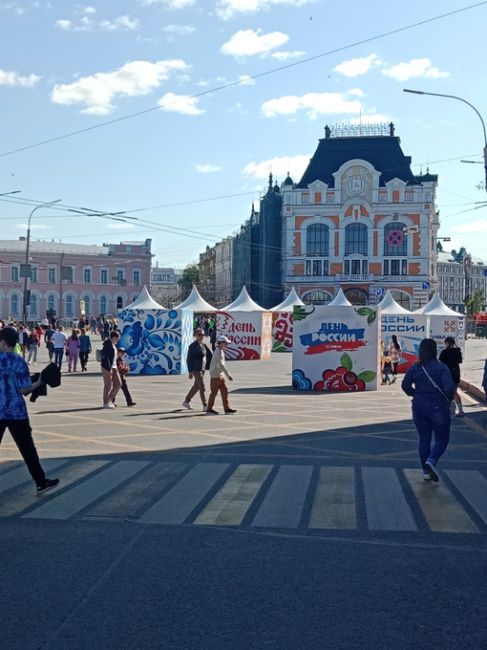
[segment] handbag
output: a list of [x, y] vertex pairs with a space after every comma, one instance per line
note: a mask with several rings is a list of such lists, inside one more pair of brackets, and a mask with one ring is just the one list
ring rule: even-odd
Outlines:
[[450, 415], [455, 415], [456, 411], [456, 405], [454, 401], [450, 401], [443, 391], [438, 385], [432, 378], [426, 370], [422, 364], [421, 367], [431, 383], [442, 395], [448, 403], [449, 405], [449, 409]]

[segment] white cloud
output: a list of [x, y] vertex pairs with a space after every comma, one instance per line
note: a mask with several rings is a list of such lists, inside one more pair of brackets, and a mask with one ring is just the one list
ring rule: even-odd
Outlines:
[[83, 77], [70, 84], [56, 84], [52, 90], [51, 99], [53, 103], [65, 105], [81, 104], [86, 107], [80, 112], [95, 115], [109, 115], [114, 109], [113, 101], [117, 97], [130, 97], [148, 94], [159, 87], [163, 81], [167, 80], [173, 72], [184, 71], [188, 66], [183, 60], [161, 60], [154, 63], [147, 61], [132, 61], [111, 72], [101, 72], [87, 77]]
[[55, 26], [60, 29], [67, 31], [72, 28], [73, 25], [71, 20], [67, 19], [60, 19], [56, 21]]
[[280, 61], [286, 61], [304, 56], [307, 53], [304, 51], [297, 50], [293, 51], [281, 51], [273, 52], [270, 56]]
[[[52, 226], [45, 224], [36, 223], [32, 223], [30, 226], [31, 231], [32, 230], [45, 230], [52, 229]], [[18, 223], [20, 224], [16, 224], [16, 229], [24, 231], [28, 229], [28, 224], [22, 223]]]
[[351, 95], [358, 97], [364, 97], [365, 95], [365, 93], [359, 88], [354, 88], [347, 91], [348, 94]]
[[256, 180], [267, 179], [270, 172], [279, 180], [282, 182], [287, 175], [289, 173], [296, 183], [300, 179], [310, 160], [311, 154], [287, 156], [279, 156], [258, 162], [250, 162], [243, 168], [241, 173], [245, 176]]
[[175, 10], [184, 9], [192, 6], [195, 2], [195, 0], [140, 0], [141, 4], [145, 6], [159, 5], [166, 9]]
[[335, 67], [334, 71], [338, 72], [350, 78], [366, 74], [372, 67], [380, 65], [381, 61], [376, 54], [371, 54], [367, 57], [355, 58], [345, 61]]
[[82, 9], [82, 13], [89, 15], [90, 14], [95, 14], [97, 11], [95, 7], [91, 6], [87, 6]]
[[431, 78], [435, 79], [448, 77], [450, 73], [441, 71], [435, 66], [433, 66], [431, 60], [428, 58], [423, 58], [419, 59], [413, 59], [408, 62], [403, 62], [382, 70], [382, 74], [386, 76], [401, 82], [414, 78], [422, 77], [423, 78]]
[[487, 219], [477, 219], [479, 220], [474, 220], [467, 223], [457, 225], [448, 227], [450, 232], [457, 233], [465, 233], [463, 234], [472, 233], [487, 233]]
[[314, 119], [319, 115], [334, 114], [359, 114], [362, 109], [362, 105], [360, 101], [347, 99], [346, 93], [328, 92], [322, 93], [308, 93], [301, 96], [291, 95], [284, 96], [264, 102], [260, 108], [265, 117], [273, 117], [277, 115], [292, 115], [304, 110], [309, 118]]
[[13, 71], [4, 70], [0, 68], [0, 86], [10, 86], [31, 87], [35, 85], [41, 78], [41, 77], [34, 74], [23, 76]]
[[137, 18], [132, 18], [128, 15], [121, 15], [112, 20], [107, 20], [107, 19], [100, 21], [99, 26], [101, 30], [108, 31], [116, 31], [120, 30], [127, 31], [132, 31], [138, 29], [140, 22]]
[[196, 30], [195, 26], [189, 25], [185, 25], [169, 24], [163, 28], [164, 33], [182, 35], [193, 34]]
[[13, 13], [18, 16], [20, 16], [24, 14], [25, 13], [25, 9], [17, 3], [16, 2], [13, 2], [9, 3], [5, 3], [1, 5], [0, 6], [1, 9], [12, 12]]
[[130, 223], [118, 222], [110, 223], [107, 227], [111, 229], [118, 230], [127, 230], [135, 228], [135, 225]]
[[270, 51], [283, 45], [289, 40], [289, 36], [281, 32], [270, 32], [266, 34], [262, 34], [260, 28], [255, 31], [249, 28], [245, 30], [240, 30], [234, 34], [228, 41], [221, 46], [220, 50], [223, 54], [236, 57], [242, 57], [268, 54]]
[[158, 104], [162, 110], [169, 112], [175, 112], [187, 115], [192, 115], [194, 116], [199, 115], [205, 112], [204, 110], [198, 107], [198, 98], [187, 95], [178, 95], [169, 91], [159, 100]]
[[217, 172], [221, 170], [220, 166], [209, 163], [205, 163], [203, 164], [197, 164], [196, 163], [195, 168], [198, 173], [212, 173]]
[[240, 75], [238, 78], [240, 85], [244, 85], [253, 86], [257, 83], [255, 81], [251, 76], [247, 75]]
[[296, 7], [312, 2], [314, 0], [217, 0], [217, 15], [222, 19], [227, 20], [240, 13], [255, 13], [261, 11], [268, 10], [272, 7], [278, 5], [290, 5]]

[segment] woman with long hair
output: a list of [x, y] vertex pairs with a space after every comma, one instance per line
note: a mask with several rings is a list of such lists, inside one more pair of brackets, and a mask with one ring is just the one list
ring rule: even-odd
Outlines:
[[392, 373], [393, 377], [391, 383], [395, 382], [397, 378], [397, 370], [401, 357], [402, 352], [401, 347], [395, 334], [392, 335], [392, 340], [388, 347], [388, 356], [390, 357], [392, 365]]
[[[418, 362], [409, 368], [402, 382], [402, 390], [408, 395], [413, 397], [412, 406], [413, 420], [419, 435], [419, 455], [424, 479], [439, 482], [439, 477], [436, 469], [439, 460], [448, 446], [450, 434], [450, 403], [455, 392], [455, 385], [447, 366], [437, 360], [437, 345], [433, 339], [427, 338], [421, 341], [419, 348]], [[434, 445], [430, 444], [434, 433]]]
[[71, 335], [67, 340], [68, 369], [68, 373], [72, 371], [76, 372], [77, 368], [77, 364], [79, 352], [80, 344], [77, 330], [73, 328]]
[[456, 387], [454, 398], [457, 410], [456, 416], [461, 417], [465, 415], [460, 397], [458, 393], [458, 387], [460, 383], [460, 365], [463, 360], [461, 350], [456, 346], [455, 339], [449, 336], [444, 339], [445, 348], [441, 352], [439, 358], [440, 362], [444, 363], [449, 369], [454, 383]]

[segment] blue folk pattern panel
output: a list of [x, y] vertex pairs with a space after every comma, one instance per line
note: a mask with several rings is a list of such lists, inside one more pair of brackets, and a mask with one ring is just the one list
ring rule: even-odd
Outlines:
[[168, 311], [162, 310], [127, 309], [120, 312], [118, 316], [121, 337], [118, 345], [126, 349], [126, 359], [132, 374], [145, 375], [156, 375], [179, 374], [183, 371], [181, 362], [182, 348], [182, 316], [185, 320], [185, 312], [173, 310]]

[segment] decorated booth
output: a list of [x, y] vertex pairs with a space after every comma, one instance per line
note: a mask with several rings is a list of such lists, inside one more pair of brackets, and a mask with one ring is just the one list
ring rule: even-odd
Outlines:
[[293, 318], [294, 336], [293, 344], [292, 371], [293, 389], [300, 390], [334, 392], [356, 392], [377, 389], [379, 370], [379, 313], [376, 309], [369, 307], [337, 306], [311, 306], [294, 306]]
[[253, 360], [260, 359], [265, 360], [270, 359], [272, 342], [272, 314], [255, 303], [250, 296], [244, 286], [236, 300], [222, 310], [216, 313], [217, 323], [217, 336], [226, 335], [231, 341], [224, 355], [230, 360]]
[[299, 297], [293, 286], [285, 300], [271, 310], [272, 314], [272, 352], [292, 352], [293, 336], [293, 309], [295, 305], [305, 306]]
[[144, 286], [138, 298], [118, 314], [118, 326], [121, 334], [119, 346], [124, 348], [126, 352], [126, 360], [132, 374], [145, 375], [155, 375], [178, 374], [186, 372], [186, 359], [187, 349], [192, 340], [192, 328], [193, 312], [186, 309], [179, 309], [167, 310], [155, 301]]
[[416, 362], [420, 343], [423, 338], [425, 338], [427, 330], [427, 320], [424, 315], [416, 312], [413, 313], [407, 310], [395, 301], [390, 291], [388, 290], [379, 305], [381, 316], [381, 337], [386, 351], [392, 341], [392, 334], [396, 335], [402, 351], [400, 363], [398, 367], [398, 372], [406, 372], [411, 365]]
[[439, 353], [444, 347], [444, 339], [449, 336], [453, 337], [464, 354], [465, 346], [465, 316], [451, 309], [443, 303], [438, 293], [435, 293], [429, 302], [419, 312], [423, 314], [427, 319], [427, 327], [428, 337], [433, 338], [437, 343]]
[[181, 303], [174, 308], [177, 310], [184, 309], [189, 310], [195, 313], [212, 313], [217, 311], [216, 308], [209, 304], [200, 294], [196, 286], [197, 285], [193, 285], [191, 292], [187, 298]]

